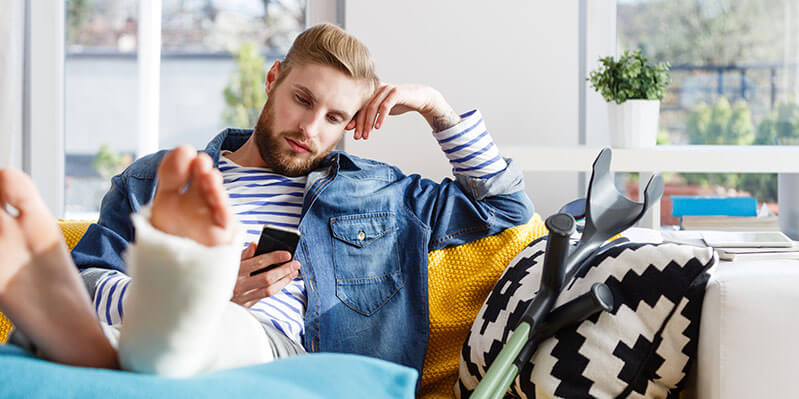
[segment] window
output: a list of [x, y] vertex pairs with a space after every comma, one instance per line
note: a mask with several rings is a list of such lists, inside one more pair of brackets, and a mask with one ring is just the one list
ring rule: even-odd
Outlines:
[[[297, 0], [272, 1], [268, 0], [224, 2], [193, 2], [172, 0], [164, 2], [162, 22], [161, 97], [160, 124], [160, 148], [171, 148], [181, 144], [191, 144], [201, 149], [224, 127], [252, 128], [264, 101], [264, 80], [267, 69], [275, 60], [284, 56], [294, 39], [305, 28], [305, 1]], [[239, 81], [248, 86], [243, 89]]]
[[[96, 219], [103, 194], [110, 188], [110, 178], [142, 154], [137, 154], [139, 129], [138, 110], [138, 58], [139, 2], [134, 0], [66, 0], [65, 121], [65, 218]], [[306, 2], [302, 0], [249, 0], [227, 1], [205, 0], [162, 0], [161, 12], [160, 110], [158, 148], [169, 148], [182, 144], [191, 144], [200, 149], [223, 127], [251, 127], [250, 119], [227, 117], [235, 106], [227, 104], [225, 90], [239, 69], [234, 55], [243, 47], [250, 50], [249, 62], [260, 62], [265, 69], [268, 63], [284, 55], [296, 35], [304, 29]], [[234, 86], [227, 100], [235, 105], [240, 99]], [[248, 107], [259, 111], [262, 103]], [[264, 69], [259, 78], [263, 81]]]
[[66, 4], [64, 84], [65, 88], [65, 176], [64, 187], [65, 216], [69, 218], [94, 219], [103, 195], [110, 188], [110, 177], [129, 164], [135, 155], [137, 120], [136, 98], [137, 88], [137, 74], [136, 51], [138, 7], [136, 1], [93, 1], [69, 0]]
[[[671, 65], [672, 83], [661, 105], [659, 144], [778, 145], [794, 145], [799, 143], [799, 35], [799, 2], [790, 0], [761, 1], [751, 0], [619, 0], [617, 4], [617, 53], [638, 48], [654, 62], [668, 61]], [[668, 174], [666, 195], [670, 194], [668, 185], [689, 193], [712, 193], [730, 195], [753, 195], [776, 211], [777, 193], [777, 174], [731, 174]]]

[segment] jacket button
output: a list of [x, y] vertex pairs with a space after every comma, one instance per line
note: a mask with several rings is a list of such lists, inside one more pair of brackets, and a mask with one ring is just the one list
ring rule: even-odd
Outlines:
[[359, 241], [363, 241], [365, 239], [365, 235], [364, 231], [360, 231], [357, 237]]

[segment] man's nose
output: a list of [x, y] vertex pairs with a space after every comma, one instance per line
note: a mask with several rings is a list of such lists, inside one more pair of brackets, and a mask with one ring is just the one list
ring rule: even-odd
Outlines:
[[320, 126], [321, 122], [323, 121], [324, 115], [320, 115], [319, 113], [308, 113], [300, 122], [299, 129], [305, 139], [314, 138], [318, 133]]

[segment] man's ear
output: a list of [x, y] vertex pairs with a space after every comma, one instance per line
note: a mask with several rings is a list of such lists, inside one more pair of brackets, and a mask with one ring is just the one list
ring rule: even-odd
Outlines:
[[274, 85], [274, 83], [277, 79], [280, 73], [280, 61], [276, 60], [267, 73], [266, 78], [266, 83], [265, 90], [268, 95]]

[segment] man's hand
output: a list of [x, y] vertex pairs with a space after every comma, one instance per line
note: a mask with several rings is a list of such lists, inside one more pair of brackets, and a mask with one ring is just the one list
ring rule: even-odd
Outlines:
[[288, 261], [292, 258], [290, 253], [286, 251], [276, 251], [263, 254], [256, 257], [253, 256], [257, 247], [255, 243], [250, 243], [248, 247], [242, 251], [240, 268], [233, 294], [231, 301], [248, 308], [263, 298], [271, 296], [279, 292], [291, 282], [299, 274], [300, 263], [295, 260], [265, 272], [250, 277], [251, 272], [261, 269], [269, 265]]
[[439, 92], [431, 87], [414, 84], [382, 84], [373, 96], [356, 115], [346, 128], [348, 130], [355, 128], [354, 139], [368, 139], [372, 130], [381, 128], [387, 115], [397, 115], [412, 111], [418, 112], [423, 116], [434, 131], [442, 131], [458, 123], [461, 119]]

